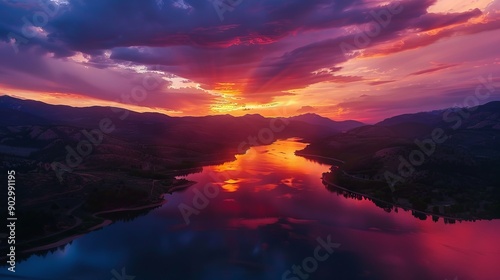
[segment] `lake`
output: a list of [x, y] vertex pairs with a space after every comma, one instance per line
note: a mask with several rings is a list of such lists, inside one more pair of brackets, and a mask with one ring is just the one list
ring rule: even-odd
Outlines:
[[34, 255], [17, 266], [16, 279], [113, 279], [117, 280], [222, 279], [378, 279], [495, 280], [500, 279], [500, 244], [499, 240], [500, 221], [458, 222], [454, 224], [445, 224], [442, 219], [436, 222], [429, 218], [421, 220], [402, 210], [387, 212], [370, 201], [348, 198], [328, 190], [322, 182], [321, 176], [330, 166], [293, 155], [295, 151], [304, 148], [306, 144], [290, 139], [275, 142], [267, 146], [253, 147], [234, 161], [219, 165], [204, 167], [202, 172], [184, 176], [197, 184], [180, 192], [165, 195], [166, 202], [160, 207], [130, 221], [121, 221], [78, 238], [63, 249], [43, 257]]

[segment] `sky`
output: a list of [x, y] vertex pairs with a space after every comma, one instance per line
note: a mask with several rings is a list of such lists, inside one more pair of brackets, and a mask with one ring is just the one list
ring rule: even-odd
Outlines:
[[[72, 106], [118, 106], [141, 112], [154, 111], [174, 116], [198, 116], [215, 114], [281, 116], [315, 113], [337, 120], [353, 119], [373, 123], [398, 114], [440, 109], [463, 104], [481, 83], [479, 77], [498, 83], [500, 79], [500, 0], [412, 0], [390, 1], [365, 0], [123, 0], [2, 0], [0, 4], [0, 94]], [[496, 91], [482, 103], [500, 99], [500, 91]]]

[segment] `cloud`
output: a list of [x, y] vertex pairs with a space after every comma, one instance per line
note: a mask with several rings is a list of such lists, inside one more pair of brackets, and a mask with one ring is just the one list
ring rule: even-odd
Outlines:
[[475, 9], [467, 12], [443, 14], [429, 13], [418, 18], [418, 21], [414, 22], [412, 26], [419, 29], [421, 31], [426, 31], [445, 27], [466, 22], [473, 18], [481, 16], [482, 14], [481, 10]]
[[131, 96], [135, 87], [143, 85], [147, 75], [151, 77], [156, 76], [156, 79], [148, 78], [151, 85], [156, 80], [159, 86], [146, 90], [147, 98], [140, 102], [140, 106], [179, 111], [196, 115], [209, 113], [209, 106], [216, 101], [217, 97], [199, 89], [190, 87], [175, 89], [170, 87], [171, 83], [160, 78], [160, 74], [148, 73], [139, 73], [126, 69], [103, 69], [86, 67], [73, 61], [54, 60], [44, 56], [38, 56], [36, 52], [25, 52], [23, 56], [16, 56], [8, 44], [0, 44], [0, 56], [4, 58], [0, 67], [0, 84], [9, 88], [20, 88], [30, 91], [38, 91], [42, 94], [53, 93], [73, 94], [108, 101], [115, 101], [127, 104], [121, 96]]
[[318, 110], [314, 107], [310, 106], [303, 106], [297, 110], [297, 113], [309, 113], [317, 111]]
[[[362, 63], [368, 58], [382, 57], [425, 47], [452, 38], [500, 29], [499, 15], [492, 4], [485, 12], [477, 9], [456, 13], [428, 13], [429, 8], [436, 4], [438, 0], [400, 0], [403, 11], [392, 16], [389, 24], [351, 55], [346, 56], [340, 47], [343, 42], [357, 47], [356, 38], [377, 22], [373, 15], [386, 13], [388, 1], [340, 0], [294, 0], [244, 1], [232, 11], [225, 14], [222, 23], [210, 1], [189, 0], [165, 1], [159, 6], [157, 0], [137, 1], [128, 0], [88, 1], [71, 0], [56, 7], [56, 11], [48, 16], [46, 22], [36, 27], [26, 25], [26, 19], [34, 23], [34, 14], [46, 11], [37, 0], [16, 1], [11, 0], [0, 3], [0, 82], [10, 87], [43, 92], [72, 93], [104, 100], [114, 100], [120, 93], [129, 91], [144, 74], [132, 69], [149, 69], [160, 64], [163, 77], [185, 79], [199, 86], [179, 89], [170, 88], [168, 82], [157, 92], [153, 92], [143, 106], [154, 106], [187, 112], [210, 112], [210, 107], [221, 102], [233, 102], [240, 106], [250, 103], [268, 104], [279, 99], [283, 102], [297, 98], [297, 90], [308, 90], [320, 85], [329, 85], [333, 90], [326, 103], [338, 103], [339, 87], [350, 88], [358, 97], [361, 91], [377, 90], [383, 87], [375, 87], [405, 79], [395, 74], [381, 77], [367, 77], [355, 71], [346, 73], [345, 65]], [[461, 63], [447, 62], [432, 68], [416, 71], [422, 66], [412, 68], [410, 76], [421, 76], [456, 66]], [[8, 44], [17, 41], [20, 52], [17, 56]], [[13, 39], [13, 34], [27, 37], [18, 40]], [[32, 32], [36, 37], [26, 36], [26, 30]]]
[[433, 73], [437, 71], [438, 71], [450, 68], [457, 66], [459, 64], [451, 64], [447, 65], [443, 65], [431, 68], [426, 69], [419, 71], [408, 74], [413, 76], [418, 75], [428, 74]]
[[377, 81], [369, 82], [368, 84], [372, 86], [374, 86], [390, 83], [395, 82], [395, 80], [383, 80], [381, 81]]
[[432, 32], [417, 33], [419, 34], [410, 33], [401, 36], [396, 42], [390, 43], [378, 48], [374, 48], [367, 51], [363, 54], [363, 57], [371, 57], [383, 55], [387, 55], [400, 52], [424, 47], [435, 43], [443, 39], [458, 36], [468, 35], [500, 29], [500, 15], [498, 15], [494, 18], [484, 18], [480, 21], [446, 28], [438, 29]]

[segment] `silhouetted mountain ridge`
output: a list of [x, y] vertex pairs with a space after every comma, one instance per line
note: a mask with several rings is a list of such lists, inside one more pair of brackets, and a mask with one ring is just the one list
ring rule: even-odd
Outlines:
[[351, 129], [365, 125], [360, 122], [352, 120], [340, 121], [335, 121], [329, 118], [324, 117], [317, 114], [311, 113], [304, 114], [288, 118], [291, 120], [302, 121], [311, 124], [319, 125], [323, 126], [342, 131], [346, 131]]
[[[470, 219], [483, 218], [500, 218], [500, 175], [497, 171], [500, 166], [500, 102], [495, 101], [473, 108], [452, 108], [430, 112], [423, 112], [392, 117], [377, 124], [355, 128], [345, 133], [332, 136], [310, 144], [297, 155], [318, 155], [324, 157], [333, 157], [346, 162], [338, 169], [332, 167], [332, 172], [325, 175], [328, 180], [341, 186], [360, 193], [368, 194], [379, 199], [391, 202], [401, 199], [400, 203], [420, 211], [433, 212]], [[438, 205], [448, 205], [444, 210]]]

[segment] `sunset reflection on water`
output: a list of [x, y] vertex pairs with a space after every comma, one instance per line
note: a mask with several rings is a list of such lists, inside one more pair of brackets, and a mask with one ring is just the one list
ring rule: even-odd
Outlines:
[[[409, 212], [401, 211], [388, 213], [369, 200], [346, 198], [338, 193], [329, 191], [322, 183], [321, 176], [330, 166], [295, 156], [294, 152], [303, 148], [306, 144], [290, 140], [282, 140], [267, 146], [253, 147], [245, 154], [236, 156], [236, 160], [221, 165], [204, 167], [202, 172], [188, 175], [186, 179], [197, 182], [191, 188], [165, 196], [167, 202], [160, 208], [129, 222], [120, 222], [86, 235], [59, 251], [41, 258], [36, 256], [18, 265], [22, 275], [34, 280], [39, 275], [45, 275], [49, 279], [71, 279], [71, 275], [99, 275], [98, 279], [109, 279], [109, 269], [126, 266], [137, 279], [249, 279], [281, 279], [284, 272], [311, 255], [317, 243], [317, 238], [331, 236], [332, 241], [341, 245], [326, 262], [321, 263], [309, 279], [410, 280], [442, 280], [446, 279], [473, 280], [498, 280], [500, 273], [500, 243], [498, 239], [500, 220], [446, 224], [441, 220], [434, 222], [429, 218], [422, 220], [416, 218]], [[190, 216], [188, 225], [179, 210], [181, 204], [192, 206], [196, 193], [203, 192], [208, 183], [220, 187], [218, 194], [206, 200], [206, 204], [197, 213]], [[96, 252], [102, 257], [95, 262]], [[65, 268], [61, 271], [61, 262]], [[297, 280], [290, 277], [285, 280]]]
[[[222, 194], [211, 202], [210, 209], [196, 218], [200, 222], [215, 220], [224, 224], [228, 229], [243, 228], [250, 230], [280, 224], [283, 231], [292, 232], [296, 223], [305, 224], [311, 232], [305, 235], [314, 240], [314, 231], [317, 235], [322, 232], [335, 233], [338, 240], [342, 241], [344, 248], [354, 254], [368, 267], [364, 273], [376, 275], [383, 275], [383, 279], [445, 279], [460, 275], [465, 279], [499, 279], [495, 277], [500, 274], [500, 269], [494, 263], [500, 261], [500, 246], [495, 237], [500, 230], [500, 221], [485, 221], [445, 224], [440, 219], [436, 224], [430, 217], [424, 221], [417, 219], [409, 212], [402, 211], [388, 213], [368, 200], [346, 199], [341, 195], [328, 191], [321, 181], [321, 174], [329, 170], [330, 166], [294, 155], [295, 151], [303, 149], [307, 144], [291, 139], [286, 141], [276, 141], [273, 145], [253, 147], [243, 155], [237, 155], [236, 160], [221, 165], [205, 167], [202, 173], [188, 175], [187, 179], [199, 182], [198, 186], [208, 183], [220, 184], [208, 179], [211, 172], [233, 176], [222, 185]], [[278, 221], [285, 218], [290, 225], [285, 225]], [[359, 279], [379, 279], [361, 275]]]

